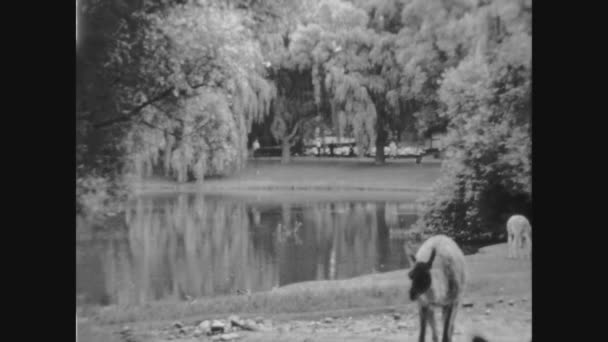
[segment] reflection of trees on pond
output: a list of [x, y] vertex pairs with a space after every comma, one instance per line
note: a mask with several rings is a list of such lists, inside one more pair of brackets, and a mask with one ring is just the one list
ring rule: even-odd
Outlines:
[[137, 292], [126, 297], [139, 303], [161, 299], [183, 300], [189, 297], [195, 297], [232, 292], [238, 289], [267, 289], [277, 282], [278, 273], [272, 269], [273, 262], [263, 252], [254, 250], [249, 237], [249, 222], [244, 204], [221, 201], [212, 201], [206, 202], [202, 196], [182, 194], [174, 198], [154, 199], [137, 199], [131, 207], [127, 216], [130, 229], [128, 247], [133, 257], [128, 263], [121, 263], [129, 267], [117, 267], [116, 257], [106, 254], [105, 263], [110, 269], [108, 273], [116, 276], [106, 278], [109, 291], [115, 301], [119, 301], [118, 294], [123, 292], [128, 281], [116, 281], [116, 277], [131, 278]]
[[[80, 305], [92, 302], [104, 305], [114, 302], [115, 298], [123, 302], [135, 295], [132, 291], [130, 268], [125, 268], [129, 263], [131, 257], [126, 236], [127, 229], [124, 225], [124, 221], [113, 230], [109, 230], [99, 224], [80, 220], [77, 224], [77, 242], [76, 246], [77, 256], [77, 303]], [[118, 269], [124, 272], [114, 272]]]
[[399, 212], [397, 203], [392, 203], [388, 202], [386, 203], [382, 203], [382, 204], [385, 208], [384, 219], [385, 221], [385, 225], [390, 228], [399, 228], [400, 224], [399, 223], [398, 216], [399, 218], [398, 212]]
[[[403, 248], [395, 248], [393, 240], [389, 242], [385, 203], [318, 203], [303, 205], [286, 204], [278, 205], [250, 205], [244, 202], [192, 194], [181, 194], [166, 197], [140, 198], [130, 203], [125, 218], [123, 234], [109, 240], [92, 240], [98, 246], [97, 261], [79, 256], [79, 262], [95, 267], [97, 283], [103, 284], [95, 292], [93, 301], [124, 304], [164, 300], [176, 301], [199, 297], [229, 293], [247, 289], [253, 291], [270, 290], [273, 286], [317, 279], [342, 279], [372, 272], [387, 262], [400, 263], [392, 253]], [[288, 234], [283, 240], [278, 237], [276, 229], [279, 223]]]
[[[306, 262], [310, 265], [298, 265], [300, 270], [311, 268], [315, 271], [308, 279], [336, 279], [350, 277], [371, 271], [375, 258], [375, 219], [371, 220], [371, 216], [361, 204], [333, 203], [319, 203], [305, 208], [303, 214], [304, 226], [303, 249], [312, 257], [303, 257], [306, 255], [296, 255], [292, 258], [294, 263]], [[303, 259], [296, 262], [296, 258]]]
[[377, 227], [378, 233], [378, 237], [376, 241], [377, 245], [378, 256], [375, 266], [376, 270], [382, 269], [388, 262], [389, 255], [390, 251], [389, 241], [390, 237], [389, 228], [386, 221], [387, 216], [386, 213], [386, 207], [385, 203], [377, 203], [376, 212]]

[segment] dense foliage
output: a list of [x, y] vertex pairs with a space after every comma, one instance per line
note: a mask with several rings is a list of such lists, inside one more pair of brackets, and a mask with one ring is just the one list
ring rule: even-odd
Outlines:
[[274, 85], [266, 79], [262, 49], [255, 30], [260, 19], [259, 9], [221, 1], [148, 1], [123, 4], [91, 1], [80, 6], [84, 27], [80, 39], [77, 72], [77, 184], [79, 197], [98, 194], [102, 202], [108, 199], [106, 187], [118, 187], [125, 175], [140, 177], [160, 172], [181, 182], [193, 179], [201, 181], [205, 176], [229, 174], [243, 167], [247, 156], [247, 135], [253, 122], [267, 114], [276, 92]]
[[319, 104], [325, 97], [329, 98], [332, 121], [340, 132], [351, 128], [362, 152], [374, 144], [377, 151], [376, 162], [384, 163], [383, 147], [387, 145], [390, 134], [399, 135], [406, 129], [417, 139], [447, 128], [447, 120], [438, 115], [440, 104], [438, 92], [442, 74], [446, 69], [457, 65], [471, 49], [471, 41], [475, 34], [474, 21], [471, 14], [475, 8], [475, 3], [466, 0], [449, 2], [437, 0], [389, 0], [357, 1], [325, 0], [320, 2], [312, 19], [297, 28], [293, 34], [290, 49], [297, 68], [311, 68], [316, 100]]
[[79, 9], [81, 15], [77, 71], [77, 193], [79, 206], [91, 208], [102, 207], [113, 197], [124, 194], [125, 175], [140, 177], [161, 173], [178, 181], [201, 180], [210, 175], [226, 175], [245, 167], [248, 139], [253, 123], [260, 122], [283, 147], [283, 161], [287, 163], [293, 143], [323, 126], [332, 125], [337, 135], [353, 134], [362, 153], [376, 146], [376, 162], [384, 163], [384, 147], [392, 137], [407, 130], [415, 140], [439, 131], [447, 133], [442, 176], [427, 199], [419, 225], [464, 239], [502, 230], [507, 217], [516, 212], [531, 215], [531, 0], [375, 0], [239, 1], [215, 0], [183, 1], [174, 0], [116, 1], [83, 0]]
[[478, 9], [475, 14], [480, 29], [476, 47], [458, 66], [445, 72], [439, 93], [443, 108], [440, 115], [449, 121], [448, 142], [450, 157], [444, 162], [441, 178], [436, 185], [432, 195], [425, 201], [426, 210], [419, 223], [432, 230], [447, 233], [460, 239], [491, 238], [500, 236], [510, 215], [518, 213], [531, 217], [531, 14], [529, 1], [496, 1]]

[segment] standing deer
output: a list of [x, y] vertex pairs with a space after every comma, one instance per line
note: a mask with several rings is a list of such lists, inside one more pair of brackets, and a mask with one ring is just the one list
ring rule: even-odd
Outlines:
[[522, 255], [525, 258], [529, 258], [531, 253], [532, 244], [531, 235], [531, 226], [528, 220], [523, 215], [513, 215], [508, 220], [506, 225], [508, 238], [508, 251], [507, 258], [517, 258]]

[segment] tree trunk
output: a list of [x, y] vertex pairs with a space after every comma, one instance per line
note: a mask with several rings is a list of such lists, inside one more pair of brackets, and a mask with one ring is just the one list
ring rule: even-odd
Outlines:
[[386, 223], [386, 203], [377, 203], [376, 206], [377, 234], [376, 246], [378, 255], [376, 269], [380, 270], [387, 264], [389, 259], [390, 245], [390, 235], [389, 228]]
[[282, 164], [286, 164], [290, 162], [290, 151], [291, 145], [288, 139], [286, 138], [282, 140], [282, 153], [281, 162]]
[[387, 136], [384, 126], [384, 114], [378, 111], [376, 126], [376, 141], [375, 143], [376, 149], [375, 164], [385, 164], [385, 159], [384, 148], [386, 144]]

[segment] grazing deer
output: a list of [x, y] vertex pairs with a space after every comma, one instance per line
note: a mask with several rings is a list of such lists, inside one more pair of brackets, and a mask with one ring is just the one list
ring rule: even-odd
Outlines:
[[454, 323], [457, 311], [463, 295], [466, 279], [466, 265], [463, 252], [452, 239], [444, 235], [436, 235], [426, 240], [418, 250], [415, 257], [411, 256], [414, 266], [408, 275], [411, 280], [411, 287], [408, 295], [412, 301], [416, 300], [419, 305], [420, 329], [419, 342], [424, 342], [425, 336], [426, 323], [428, 322], [431, 327], [433, 342], [438, 342], [437, 329], [434, 314], [434, 307], [441, 307], [443, 312], [443, 335], [442, 342], [451, 342], [454, 329]]

